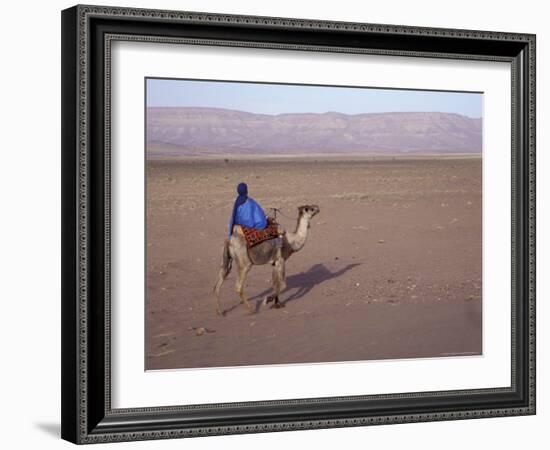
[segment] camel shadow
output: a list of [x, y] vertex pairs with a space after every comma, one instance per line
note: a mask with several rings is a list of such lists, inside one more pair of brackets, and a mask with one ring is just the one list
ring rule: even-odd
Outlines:
[[[337, 278], [349, 271], [357, 266], [361, 265], [360, 263], [346, 264], [346, 266], [332, 273], [324, 264], [315, 264], [306, 271], [301, 273], [289, 276], [286, 279], [287, 286], [283, 294], [296, 289], [289, 297], [279, 302], [282, 308], [288, 303], [299, 299], [305, 296], [315, 287], [326, 281]], [[268, 288], [259, 294], [249, 299], [257, 302], [256, 311], [261, 303], [257, 300], [263, 300], [266, 296], [272, 292], [272, 288]]]

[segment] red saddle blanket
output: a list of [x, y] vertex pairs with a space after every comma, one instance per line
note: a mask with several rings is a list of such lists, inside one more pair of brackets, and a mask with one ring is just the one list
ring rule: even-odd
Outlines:
[[255, 228], [247, 227], [241, 225], [247, 244], [247, 248], [251, 248], [265, 241], [279, 237], [278, 227], [278, 223], [272, 218], [268, 218], [268, 224], [266, 228], [262, 230], [259, 230]]

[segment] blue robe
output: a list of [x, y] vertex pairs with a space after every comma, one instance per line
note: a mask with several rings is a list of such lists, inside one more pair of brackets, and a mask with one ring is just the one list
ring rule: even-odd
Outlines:
[[232, 236], [233, 226], [236, 225], [241, 225], [262, 230], [267, 227], [267, 218], [261, 206], [253, 199], [248, 196], [245, 202], [235, 207], [235, 211], [231, 218], [229, 232], [229, 236]]

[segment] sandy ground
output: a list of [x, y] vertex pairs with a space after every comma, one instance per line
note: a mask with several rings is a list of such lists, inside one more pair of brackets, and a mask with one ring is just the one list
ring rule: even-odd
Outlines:
[[[481, 253], [481, 158], [376, 158], [354, 158], [349, 161], [318, 157], [265, 160], [149, 160], [147, 171], [147, 236], [146, 369], [155, 369], [364, 360], [480, 354], [482, 350]], [[270, 291], [271, 266], [255, 266], [249, 275], [246, 292], [257, 308], [254, 314], [249, 313], [234, 292], [235, 268], [222, 288], [221, 302], [226, 317], [216, 316], [212, 288], [217, 277], [222, 244], [227, 235], [229, 217], [235, 196], [235, 185], [242, 180], [249, 184], [249, 193], [265, 208], [276, 206], [288, 217], [279, 217], [284, 227], [293, 229], [297, 206], [309, 203], [319, 204], [322, 212], [313, 219], [306, 247], [287, 261], [287, 289], [280, 298], [286, 307], [272, 310], [260, 303]]]

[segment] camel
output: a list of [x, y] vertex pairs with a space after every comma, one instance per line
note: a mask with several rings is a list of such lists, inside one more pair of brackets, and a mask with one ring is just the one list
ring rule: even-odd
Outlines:
[[266, 241], [248, 249], [243, 232], [239, 225], [234, 226], [232, 237], [224, 242], [221, 264], [214, 291], [216, 299], [216, 310], [219, 315], [224, 315], [220, 308], [219, 295], [221, 287], [231, 270], [233, 261], [237, 264], [238, 274], [235, 289], [241, 300], [245, 304], [249, 311], [253, 313], [253, 309], [244, 292], [246, 278], [252, 266], [269, 264], [273, 265], [272, 277], [273, 295], [265, 298], [264, 303], [274, 302], [273, 308], [280, 308], [279, 295], [286, 288], [285, 275], [285, 264], [289, 257], [303, 248], [306, 242], [311, 219], [321, 211], [317, 205], [305, 205], [299, 207], [296, 227], [294, 232], [284, 232], [282, 239], [282, 245], [276, 246], [274, 240]]

